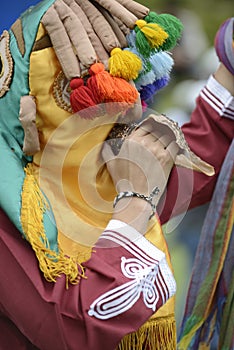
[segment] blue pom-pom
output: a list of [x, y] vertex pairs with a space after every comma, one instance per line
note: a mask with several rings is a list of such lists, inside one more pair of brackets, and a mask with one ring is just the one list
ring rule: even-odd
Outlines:
[[161, 78], [156, 80], [153, 84], [156, 90], [157, 91], [163, 88], [168, 85], [168, 84], [170, 80], [170, 76], [168, 75], [165, 76]]
[[158, 79], [153, 83], [143, 87], [140, 91], [140, 95], [142, 100], [144, 101], [148, 101], [148, 100], [153, 98], [153, 97], [157, 92], [168, 84], [170, 80], [170, 78], [169, 76], [165, 76], [159, 79]]
[[150, 57], [150, 61], [152, 68], [153, 71], [155, 75], [155, 79], [159, 79], [165, 76], [170, 74], [171, 71], [174, 64], [174, 61], [172, 57], [166, 52], [161, 51], [155, 54]]
[[140, 92], [140, 96], [143, 101], [147, 101], [152, 98], [155, 94], [156, 91], [153, 84], [149, 84], [149, 85], [143, 87], [141, 91]]
[[137, 80], [133, 82], [135, 83], [137, 89], [139, 90], [143, 87], [150, 84], [153, 84], [156, 79], [155, 74], [152, 70], [150, 71], [149, 72], [145, 74], [141, 74]]
[[131, 48], [136, 48], [136, 32], [134, 31], [130, 31], [130, 32], [126, 37], [128, 45]]

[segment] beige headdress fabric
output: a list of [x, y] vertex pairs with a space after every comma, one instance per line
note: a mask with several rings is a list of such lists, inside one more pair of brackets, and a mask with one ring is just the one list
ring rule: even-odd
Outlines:
[[[102, 62], [107, 70], [108, 68], [108, 61], [111, 55], [112, 50], [118, 48], [122, 49], [128, 47], [126, 36], [134, 27], [139, 19], [142, 19], [149, 14], [149, 9], [142, 5], [131, 0], [96, 0], [91, 2], [83, 0], [56, 0], [43, 17], [41, 21], [47, 31], [57, 56], [60, 62], [63, 72], [68, 80], [85, 76], [92, 65], [98, 62]], [[175, 139], [180, 148], [180, 152], [177, 156], [175, 163], [180, 166], [196, 170], [210, 176], [214, 174], [214, 168], [195, 155], [190, 149], [179, 126], [174, 122], [165, 116], [161, 115], [150, 115], [147, 119], [142, 122], [140, 126], [149, 125], [154, 129], [165, 127], [165, 132], [173, 133]]]
[[93, 29], [93, 28], [85, 13], [75, 0], [64, 0], [64, 1], [70, 8], [78, 18], [79, 18], [83, 25], [88, 35], [89, 39], [92, 44], [98, 58], [103, 63], [108, 61], [109, 56], [103, 45], [102, 41], [100, 39]]
[[56, 0], [43, 17], [41, 21], [49, 35], [55, 51], [67, 79], [70, 80], [75, 77], [81, 77], [91, 65], [97, 62], [102, 62], [106, 68], [110, 52], [115, 48], [127, 47], [126, 37], [112, 16], [116, 16], [123, 24], [124, 28], [125, 24], [133, 26], [138, 18], [117, 2], [112, 2], [107, 6], [106, 2], [101, 2], [94, 6], [91, 2], [82, 0]]
[[71, 42], [66, 31], [64, 26], [53, 4], [48, 10], [43, 17], [41, 21], [45, 27], [50, 37], [50, 39], [55, 50], [57, 56], [59, 60], [64, 73], [66, 77], [70, 80], [75, 76], [81, 76], [80, 64], [76, 56], [72, 47]]

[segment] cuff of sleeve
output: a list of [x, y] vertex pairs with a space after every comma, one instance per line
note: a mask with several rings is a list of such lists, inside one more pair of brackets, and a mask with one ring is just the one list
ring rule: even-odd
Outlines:
[[201, 95], [204, 100], [214, 109], [217, 111], [220, 116], [225, 117], [232, 119], [234, 119], [234, 98], [227, 89], [226, 89], [215, 79], [213, 75], [208, 79], [208, 81], [206, 87], [201, 91]]
[[[97, 244], [97, 247], [101, 247], [103, 244], [103, 242], [106, 247], [106, 239], [108, 242], [108, 246], [111, 247], [117, 246], [121, 246], [125, 249], [131, 252], [137, 252], [144, 255], [147, 255], [147, 257], [155, 261], [160, 261], [165, 258], [165, 254], [150, 242], [141, 234], [131, 226], [121, 221], [117, 220], [110, 220], [110, 221], [105, 230], [100, 237]], [[105, 243], [102, 241], [105, 240]]]
[[[115, 287], [106, 291], [101, 295], [90, 305], [89, 316], [93, 316], [102, 320], [106, 320], [114, 317], [133, 309], [135, 303], [141, 299], [147, 309], [151, 309], [152, 313], [157, 311], [165, 302], [176, 293], [176, 282], [166, 260], [165, 254], [158, 249], [147, 240], [138, 232], [133, 228], [125, 223], [117, 220], [111, 220], [103, 233], [99, 239], [99, 243], [103, 241], [107, 241], [117, 244], [117, 247], [122, 246], [125, 250], [125, 255], [121, 250], [118, 261], [123, 280], [121, 279]], [[111, 253], [109, 249], [109, 257], [111, 257]]]

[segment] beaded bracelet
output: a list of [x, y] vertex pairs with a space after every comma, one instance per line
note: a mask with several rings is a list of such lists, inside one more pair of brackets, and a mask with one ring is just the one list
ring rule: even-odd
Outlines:
[[121, 192], [117, 194], [114, 200], [113, 205], [114, 208], [119, 201], [124, 198], [135, 197], [139, 198], [144, 200], [150, 204], [152, 209], [152, 213], [150, 217], [151, 218], [156, 212], [156, 206], [153, 202], [153, 200], [154, 196], [158, 195], [160, 191], [158, 187], [156, 186], [150, 194], [149, 196], [144, 195], [136, 192], [130, 191]]

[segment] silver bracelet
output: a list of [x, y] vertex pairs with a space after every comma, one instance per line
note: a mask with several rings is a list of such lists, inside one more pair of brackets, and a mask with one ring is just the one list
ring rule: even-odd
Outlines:
[[144, 200], [150, 204], [152, 209], [152, 213], [150, 217], [151, 218], [156, 212], [156, 206], [153, 202], [153, 200], [154, 196], [158, 195], [160, 191], [158, 187], [156, 186], [150, 194], [149, 196], [144, 195], [136, 192], [130, 191], [121, 192], [117, 194], [114, 200], [113, 205], [114, 208], [119, 201], [124, 198], [135, 197], [139, 198]]

